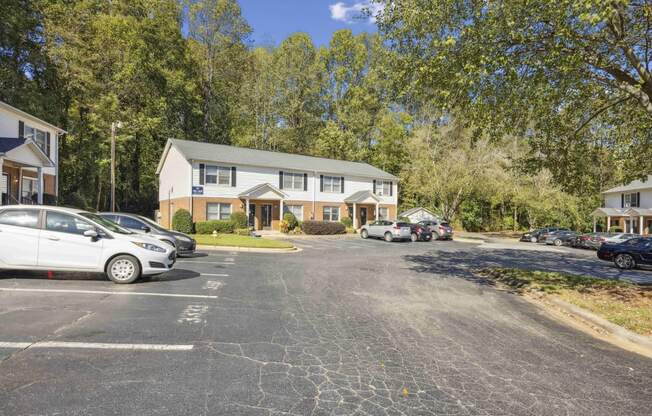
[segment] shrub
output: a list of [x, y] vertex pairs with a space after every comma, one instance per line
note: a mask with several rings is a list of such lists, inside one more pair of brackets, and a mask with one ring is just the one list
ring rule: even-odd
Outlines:
[[248, 219], [247, 215], [243, 212], [236, 212], [232, 214], [231, 215], [229, 220], [234, 224], [234, 228], [239, 229], [247, 228], [248, 226]]
[[174, 214], [172, 220], [172, 229], [184, 233], [189, 234], [193, 232], [193, 226], [192, 217], [189, 211], [182, 209], [178, 209]]
[[283, 217], [283, 220], [287, 223], [288, 229], [288, 231], [295, 229], [298, 225], [298, 221], [295, 215], [291, 212], [286, 212]]
[[618, 227], [611, 227], [610, 230], [610, 232], [614, 233], [618, 233], [623, 232], [622, 228]]
[[279, 230], [283, 233], [289, 233], [289, 231], [291, 231], [290, 225], [289, 225], [288, 221], [284, 220], [281, 220], [279, 223]]
[[341, 222], [345, 227], [350, 228], [353, 226], [353, 222], [352, 218], [348, 217], [343, 217], [342, 219], [341, 217]]
[[247, 228], [243, 228], [245, 229], [236, 229], [234, 232], [234, 234], [243, 236], [247, 236], [251, 235], [251, 231]]
[[215, 231], [218, 233], [233, 233], [235, 228], [234, 223], [230, 220], [211, 220], [207, 221], [198, 222], [195, 224], [196, 232], [199, 234], [211, 234]]
[[340, 222], [316, 221], [303, 221], [302, 228], [304, 233], [310, 235], [323, 235], [342, 234], [346, 232], [345, 226]]

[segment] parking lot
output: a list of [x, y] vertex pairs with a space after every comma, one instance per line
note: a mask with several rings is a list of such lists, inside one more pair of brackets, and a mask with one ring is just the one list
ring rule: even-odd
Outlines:
[[222, 251], [180, 260], [173, 272], [131, 285], [115, 285], [97, 275], [56, 274], [51, 280], [41, 273], [0, 272], [0, 415], [95, 415], [118, 414], [340, 415], [449, 414], [492, 415], [647, 415], [652, 401], [649, 392], [652, 381], [652, 361], [603, 342], [553, 320], [526, 301], [483, 284], [474, 277], [473, 269], [489, 266], [518, 266], [645, 282], [652, 281], [652, 271], [619, 271], [610, 263], [597, 261], [593, 252], [568, 249], [536, 250], [509, 245], [482, 245], [458, 242], [398, 243], [347, 238], [295, 240], [302, 252], [290, 254], [264, 254]]

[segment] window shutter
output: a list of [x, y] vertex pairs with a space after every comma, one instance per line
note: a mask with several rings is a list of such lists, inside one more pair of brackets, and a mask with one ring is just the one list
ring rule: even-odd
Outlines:
[[307, 173], [304, 173], [304, 177], [303, 190], [306, 191], [307, 191], [307, 185], [308, 177]]
[[390, 196], [393, 196], [393, 182], [390, 182]]
[[200, 185], [204, 185], [205, 181], [205, 165], [203, 164], [199, 164], [199, 183]]
[[279, 189], [283, 189], [283, 171], [279, 171]]
[[324, 188], [323, 183], [324, 179], [324, 175], [320, 175], [320, 192], [323, 192]]
[[236, 187], [236, 167], [231, 167], [231, 185], [232, 187]]
[[51, 143], [51, 137], [50, 132], [46, 132], [46, 142], [45, 146], [46, 146], [45, 152], [48, 157], [50, 157]]
[[624, 194], [621, 194], [621, 208], [624, 208]]
[[376, 180], [373, 180], [373, 194], [376, 194]]
[[341, 177], [341, 193], [344, 193], [344, 177]]
[[640, 192], [637, 192], [636, 203], [636, 207], [640, 207]]
[[18, 138], [24, 138], [24, 123], [23, 121], [19, 121], [18, 128]]

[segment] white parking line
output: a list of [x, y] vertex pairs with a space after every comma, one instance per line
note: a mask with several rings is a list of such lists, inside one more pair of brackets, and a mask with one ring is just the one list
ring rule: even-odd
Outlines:
[[205, 273], [201, 273], [201, 276], [221, 277], [229, 277], [229, 275], [227, 274], [215, 274]]
[[176, 262], [177, 264], [182, 263], [186, 263], [205, 264], [215, 264], [232, 265], [235, 263], [233, 262], [220, 262], [200, 261], [178, 261]]
[[48, 341], [31, 343], [27, 342], [0, 342], [0, 348], [16, 349], [37, 348], [61, 348], [84, 349], [128, 350], [141, 350], [164, 351], [188, 351], [193, 349], [195, 345], [181, 344], [135, 344], [113, 343], [96, 343], [74, 342], [68, 342]]
[[165, 297], [188, 298], [194, 298], [217, 299], [217, 296], [186, 294], [172, 294], [164, 293], [142, 292], [121, 292], [109, 291], [87, 290], [59, 289], [39, 289], [17, 288], [0, 288], [0, 291], [13, 292], [31, 292], [54, 293], [66, 293], [89, 294], [125, 295], [136, 296], [152, 296]]

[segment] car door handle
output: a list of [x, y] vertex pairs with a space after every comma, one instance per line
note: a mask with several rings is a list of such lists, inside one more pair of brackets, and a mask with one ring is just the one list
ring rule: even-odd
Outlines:
[[46, 238], [52, 241], [59, 241], [60, 239], [59, 237], [53, 236], [49, 236]]

